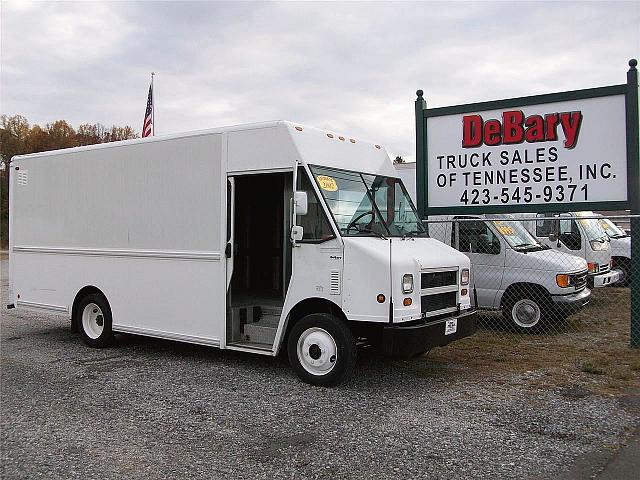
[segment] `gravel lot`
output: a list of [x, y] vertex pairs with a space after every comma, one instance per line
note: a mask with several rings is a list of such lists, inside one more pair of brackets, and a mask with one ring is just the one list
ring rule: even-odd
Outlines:
[[65, 318], [16, 310], [6, 311], [6, 275], [3, 275], [1, 337], [1, 475], [3, 479], [30, 478], [299, 478], [549, 478], [570, 477], [576, 461], [615, 450], [639, 424], [638, 412], [617, 397], [596, 395], [577, 387], [542, 388], [537, 380], [541, 371], [479, 375], [472, 363], [439, 364], [436, 369], [428, 356], [409, 362], [387, 360], [367, 351], [361, 353], [354, 379], [336, 389], [315, 388], [301, 383], [283, 360], [133, 336], [119, 335], [116, 347], [97, 351], [84, 346]]

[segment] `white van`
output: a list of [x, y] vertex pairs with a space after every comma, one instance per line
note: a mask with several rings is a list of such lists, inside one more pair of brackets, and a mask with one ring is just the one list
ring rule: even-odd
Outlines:
[[558, 251], [572, 254], [583, 258], [587, 261], [588, 269], [588, 284], [590, 288], [608, 286], [617, 282], [622, 276], [620, 270], [611, 270], [612, 262], [611, 249], [609, 238], [592, 212], [573, 212], [558, 214], [535, 214], [536, 221], [533, 214], [520, 214], [516, 215], [531, 233], [541, 242]]
[[589, 303], [591, 291], [587, 288], [587, 263], [583, 258], [555, 251], [539, 242], [517, 221], [508, 215], [475, 215], [471, 216], [429, 216], [429, 232], [432, 237], [450, 245], [467, 255], [471, 261], [472, 267], [471, 283], [478, 309], [500, 310], [513, 327], [521, 331], [538, 331], [543, 323], [562, 319]]
[[356, 343], [377, 343], [389, 354], [411, 356], [474, 333], [476, 326], [469, 291], [470, 262], [466, 256], [429, 237], [384, 147], [288, 122], [270, 122], [68, 149], [15, 157], [10, 166], [10, 307], [38, 309], [68, 315], [86, 343], [94, 348], [110, 345], [114, 332], [131, 333], [274, 356], [285, 346], [293, 368], [304, 381], [318, 385], [335, 385], [345, 378], [355, 365]]
[[631, 237], [626, 231], [616, 224], [610, 219], [602, 217], [600, 214], [595, 214], [601, 226], [610, 239], [613, 269], [621, 271], [621, 278], [617, 284], [620, 285], [629, 285], [631, 278]]

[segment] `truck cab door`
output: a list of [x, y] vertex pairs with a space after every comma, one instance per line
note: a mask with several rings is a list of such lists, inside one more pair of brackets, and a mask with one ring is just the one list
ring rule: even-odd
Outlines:
[[233, 230], [234, 226], [234, 197], [235, 199], [234, 190], [234, 178], [227, 178], [227, 203], [226, 226], [226, 243], [225, 247], [226, 267], [226, 282], [227, 292], [229, 291], [231, 280], [233, 273], [233, 250], [234, 234]]
[[502, 243], [501, 238], [485, 221], [479, 220], [459, 221], [453, 223], [452, 238], [458, 250], [468, 256], [471, 262], [472, 277], [470, 281], [471, 286], [477, 290], [477, 308], [494, 308], [495, 299], [498, 292], [501, 288], [505, 264], [505, 247]]

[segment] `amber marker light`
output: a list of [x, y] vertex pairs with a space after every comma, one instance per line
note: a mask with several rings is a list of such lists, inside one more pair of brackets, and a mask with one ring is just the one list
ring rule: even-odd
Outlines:
[[340, 139], [338, 140], [344, 141], [345, 139], [345, 137], [341, 136], [337, 137]]
[[298, 131], [303, 131], [303, 128], [299, 126], [297, 126], [294, 128]]
[[405, 299], [404, 297], [403, 304], [405, 306], [411, 306], [412, 304], [412, 299], [410, 297], [406, 297]]
[[559, 287], [564, 288], [570, 286], [570, 279], [569, 275], [565, 274], [557, 274], [556, 277], [556, 282]]
[[326, 134], [328, 138], [334, 138], [334, 135], [330, 133], [328, 133]]
[[384, 303], [385, 301], [385, 295], [383, 294], [379, 294], [377, 297], [378, 304], [379, 303]]
[[355, 144], [356, 142], [356, 140], [354, 139], [350, 139], [350, 142]]

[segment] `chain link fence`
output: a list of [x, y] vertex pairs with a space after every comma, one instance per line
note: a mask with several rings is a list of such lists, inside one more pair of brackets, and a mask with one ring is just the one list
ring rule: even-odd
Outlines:
[[633, 274], [631, 260], [631, 222], [640, 220], [632, 215], [602, 215], [591, 212], [578, 212], [559, 214], [528, 214], [457, 216], [433, 216], [426, 220], [430, 236], [455, 248], [470, 258], [472, 270], [472, 297], [479, 311], [479, 328], [493, 335], [531, 336], [542, 342], [549, 336], [563, 336], [579, 340], [584, 346], [615, 336], [617, 341], [626, 341], [627, 345], [640, 342], [640, 322], [632, 322], [632, 313], [640, 317], [640, 311], [632, 308], [632, 291], [640, 287], [640, 272]]

